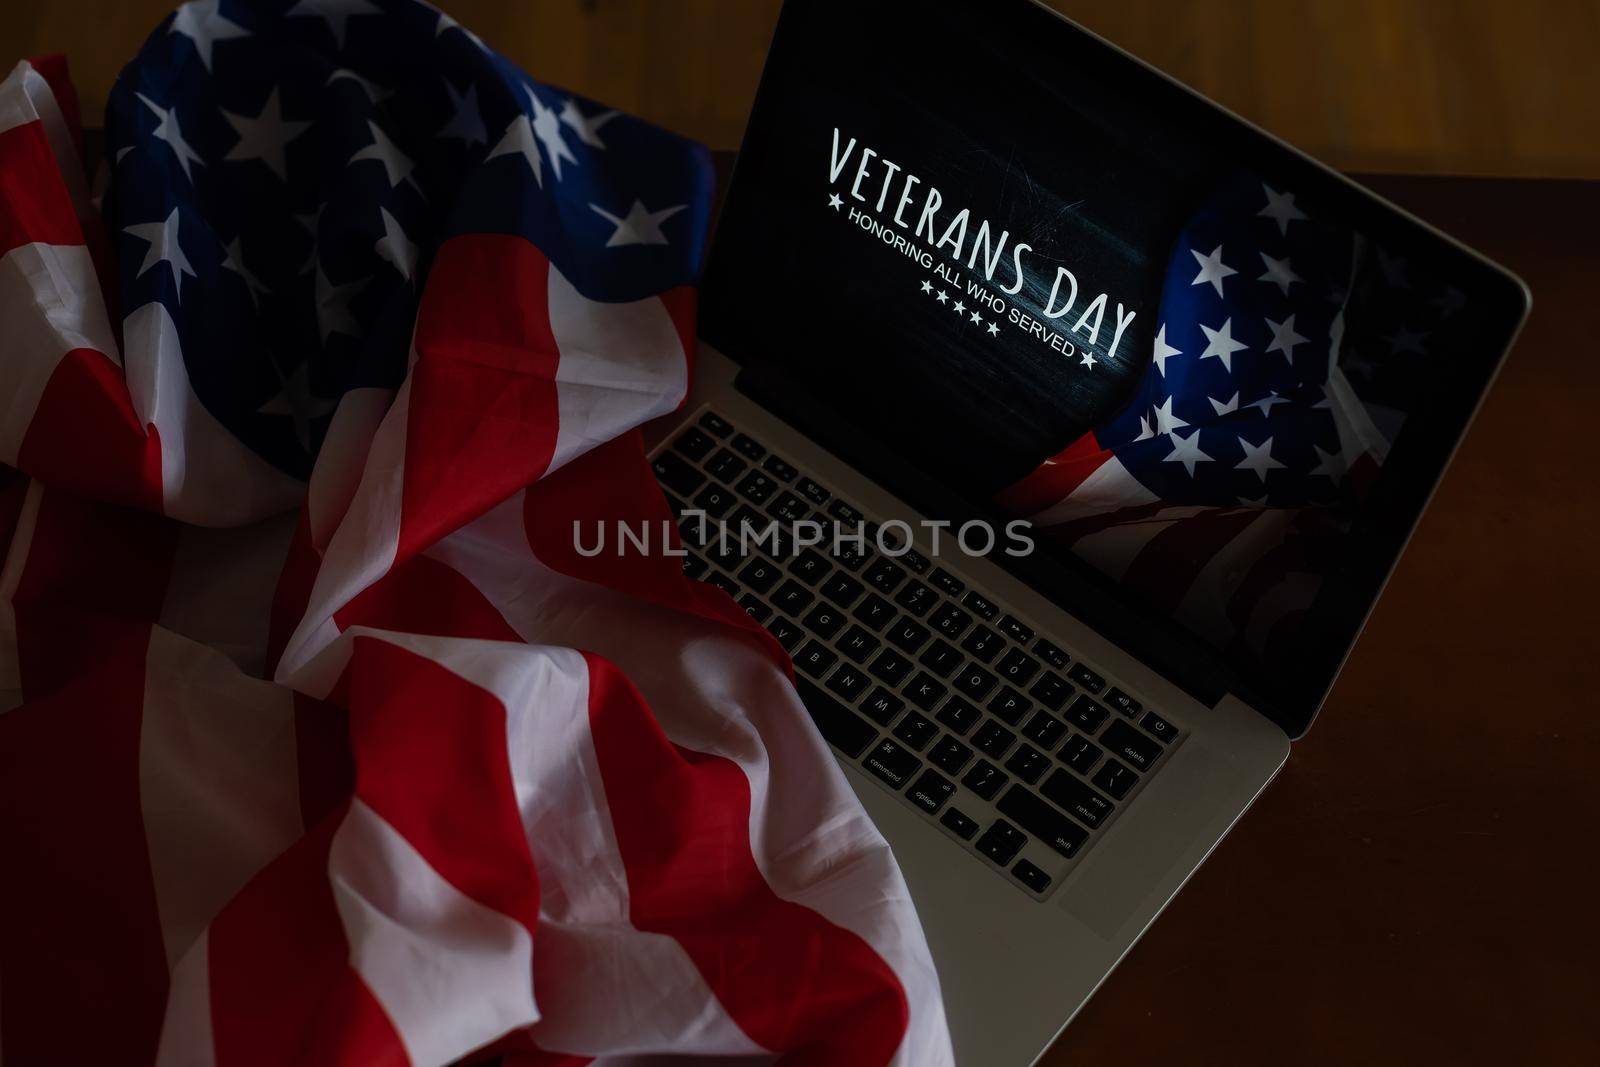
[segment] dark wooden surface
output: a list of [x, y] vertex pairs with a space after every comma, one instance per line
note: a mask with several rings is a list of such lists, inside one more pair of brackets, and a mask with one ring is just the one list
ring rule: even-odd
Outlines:
[[1535, 292], [1533, 313], [1318, 720], [1280, 775], [1049, 1052], [1043, 1064], [1171, 1063], [1600, 1063], [1600, 924], [1597, 919], [1600, 729], [1600, 351], [1594, 339], [1600, 292], [1600, 183], [1373, 177], [1371, 186], [1518, 272]]

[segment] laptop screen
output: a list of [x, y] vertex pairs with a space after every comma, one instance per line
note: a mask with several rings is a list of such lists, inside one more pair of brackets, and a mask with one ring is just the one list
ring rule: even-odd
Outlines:
[[[792, 1], [785, 9], [717, 236], [707, 280], [704, 333], [733, 358], [779, 370], [885, 455], [936, 478], [977, 510], [1030, 519], [1038, 551], [1094, 575], [1103, 591], [1159, 623], [1147, 639], [1179, 631], [1228, 667], [1228, 684], [1298, 732], [1314, 712], [1521, 313], [1514, 285], [1445, 242], [1031, 3]], [[1429, 439], [1401, 477], [1387, 474], [1396, 448], [1415, 432]]]

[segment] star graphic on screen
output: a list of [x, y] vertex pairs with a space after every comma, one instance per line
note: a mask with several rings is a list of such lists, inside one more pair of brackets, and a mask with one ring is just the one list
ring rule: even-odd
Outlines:
[[932, 293], [932, 288], [931, 283], [924, 279], [921, 283], [921, 291], [924, 293]]
[[987, 328], [988, 333], [992, 336], [997, 336], [999, 331], [997, 324], [991, 321], [988, 325]]
[[1098, 362], [1094, 357], [1091, 351], [1087, 349], [1083, 349], [1080, 353], [1080, 364], [1085, 367], [1091, 369]]
[[959, 314], [965, 313], [965, 305], [958, 299], [953, 306], [953, 310]]
[[1174, 444], [1173, 451], [1164, 458], [1163, 462], [1181, 462], [1190, 476], [1194, 475], [1197, 464], [1201, 462], [1210, 462], [1214, 459], [1200, 451], [1199, 430], [1193, 430], [1187, 439], [1177, 433], [1171, 434]]
[[976, 325], [982, 325], [982, 320], [980, 314], [974, 310], [970, 316], [972, 323]]
[[1264, 484], [1269, 470], [1282, 469], [1286, 466], [1271, 456], [1272, 437], [1268, 437], [1260, 446], [1252, 446], [1242, 438], [1237, 439], [1245, 457], [1235, 466], [1235, 470], [1250, 470], [1256, 473]]
[[942, 304], [947, 302], [948, 298], [946, 291], [941, 290], [936, 295], [936, 299]]
[[1308, 216], [1295, 206], [1295, 196], [1291, 193], [1279, 193], [1263, 183], [1262, 188], [1267, 198], [1267, 205], [1257, 213], [1258, 217], [1271, 218], [1277, 223], [1281, 236], [1286, 236], [1289, 223], [1296, 220], [1305, 220]]
[[1223, 279], [1238, 272], [1221, 262], [1221, 243], [1208, 255], [1202, 256], [1198, 251], [1191, 249], [1191, 254], [1200, 266], [1200, 270], [1191, 284], [1196, 285], [1208, 283], [1213, 286], [1219, 298], [1223, 296]]
[[828, 200], [828, 206], [836, 211], [840, 209], [842, 205], [842, 199], [836, 194], [830, 194]]

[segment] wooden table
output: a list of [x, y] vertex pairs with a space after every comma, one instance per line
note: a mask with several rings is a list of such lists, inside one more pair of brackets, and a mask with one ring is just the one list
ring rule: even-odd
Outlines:
[[1534, 292], [1534, 311], [1320, 717], [1278, 778], [1046, 1055], [1043, 1064], [1350, 1063], [1600, 1063], [1600, 911], [1595, 847], [1600, 838], [1600, 350], [1594, 339], [1600, 277], [1600, 183], [1371, 177], [1370, 186], [1517, 271]]

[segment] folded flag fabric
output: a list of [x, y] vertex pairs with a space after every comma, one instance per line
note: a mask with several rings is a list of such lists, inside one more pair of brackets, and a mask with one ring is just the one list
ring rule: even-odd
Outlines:
[[712, 177], [702, 147], [531, 79], [446, 15], [413, 0], [186, 3], [157, 28], [118, 80], [108, 104], [102, 195], [86, 181], [75, 97], [59, 58], [20, 63], [0, 85], [0, 689], [0, 1063], [283, 1064], [607, 1063], [654, 1055], [828, 1064], [939, 1064], [951, 1059], [936, 976], [900, 872], [796, 699], [783, 651], [722, 592], [685, 579], [676, 556], [583, 557], [573, 542], [574, 522], [669, 522], [637, 429], [685, 398]]

